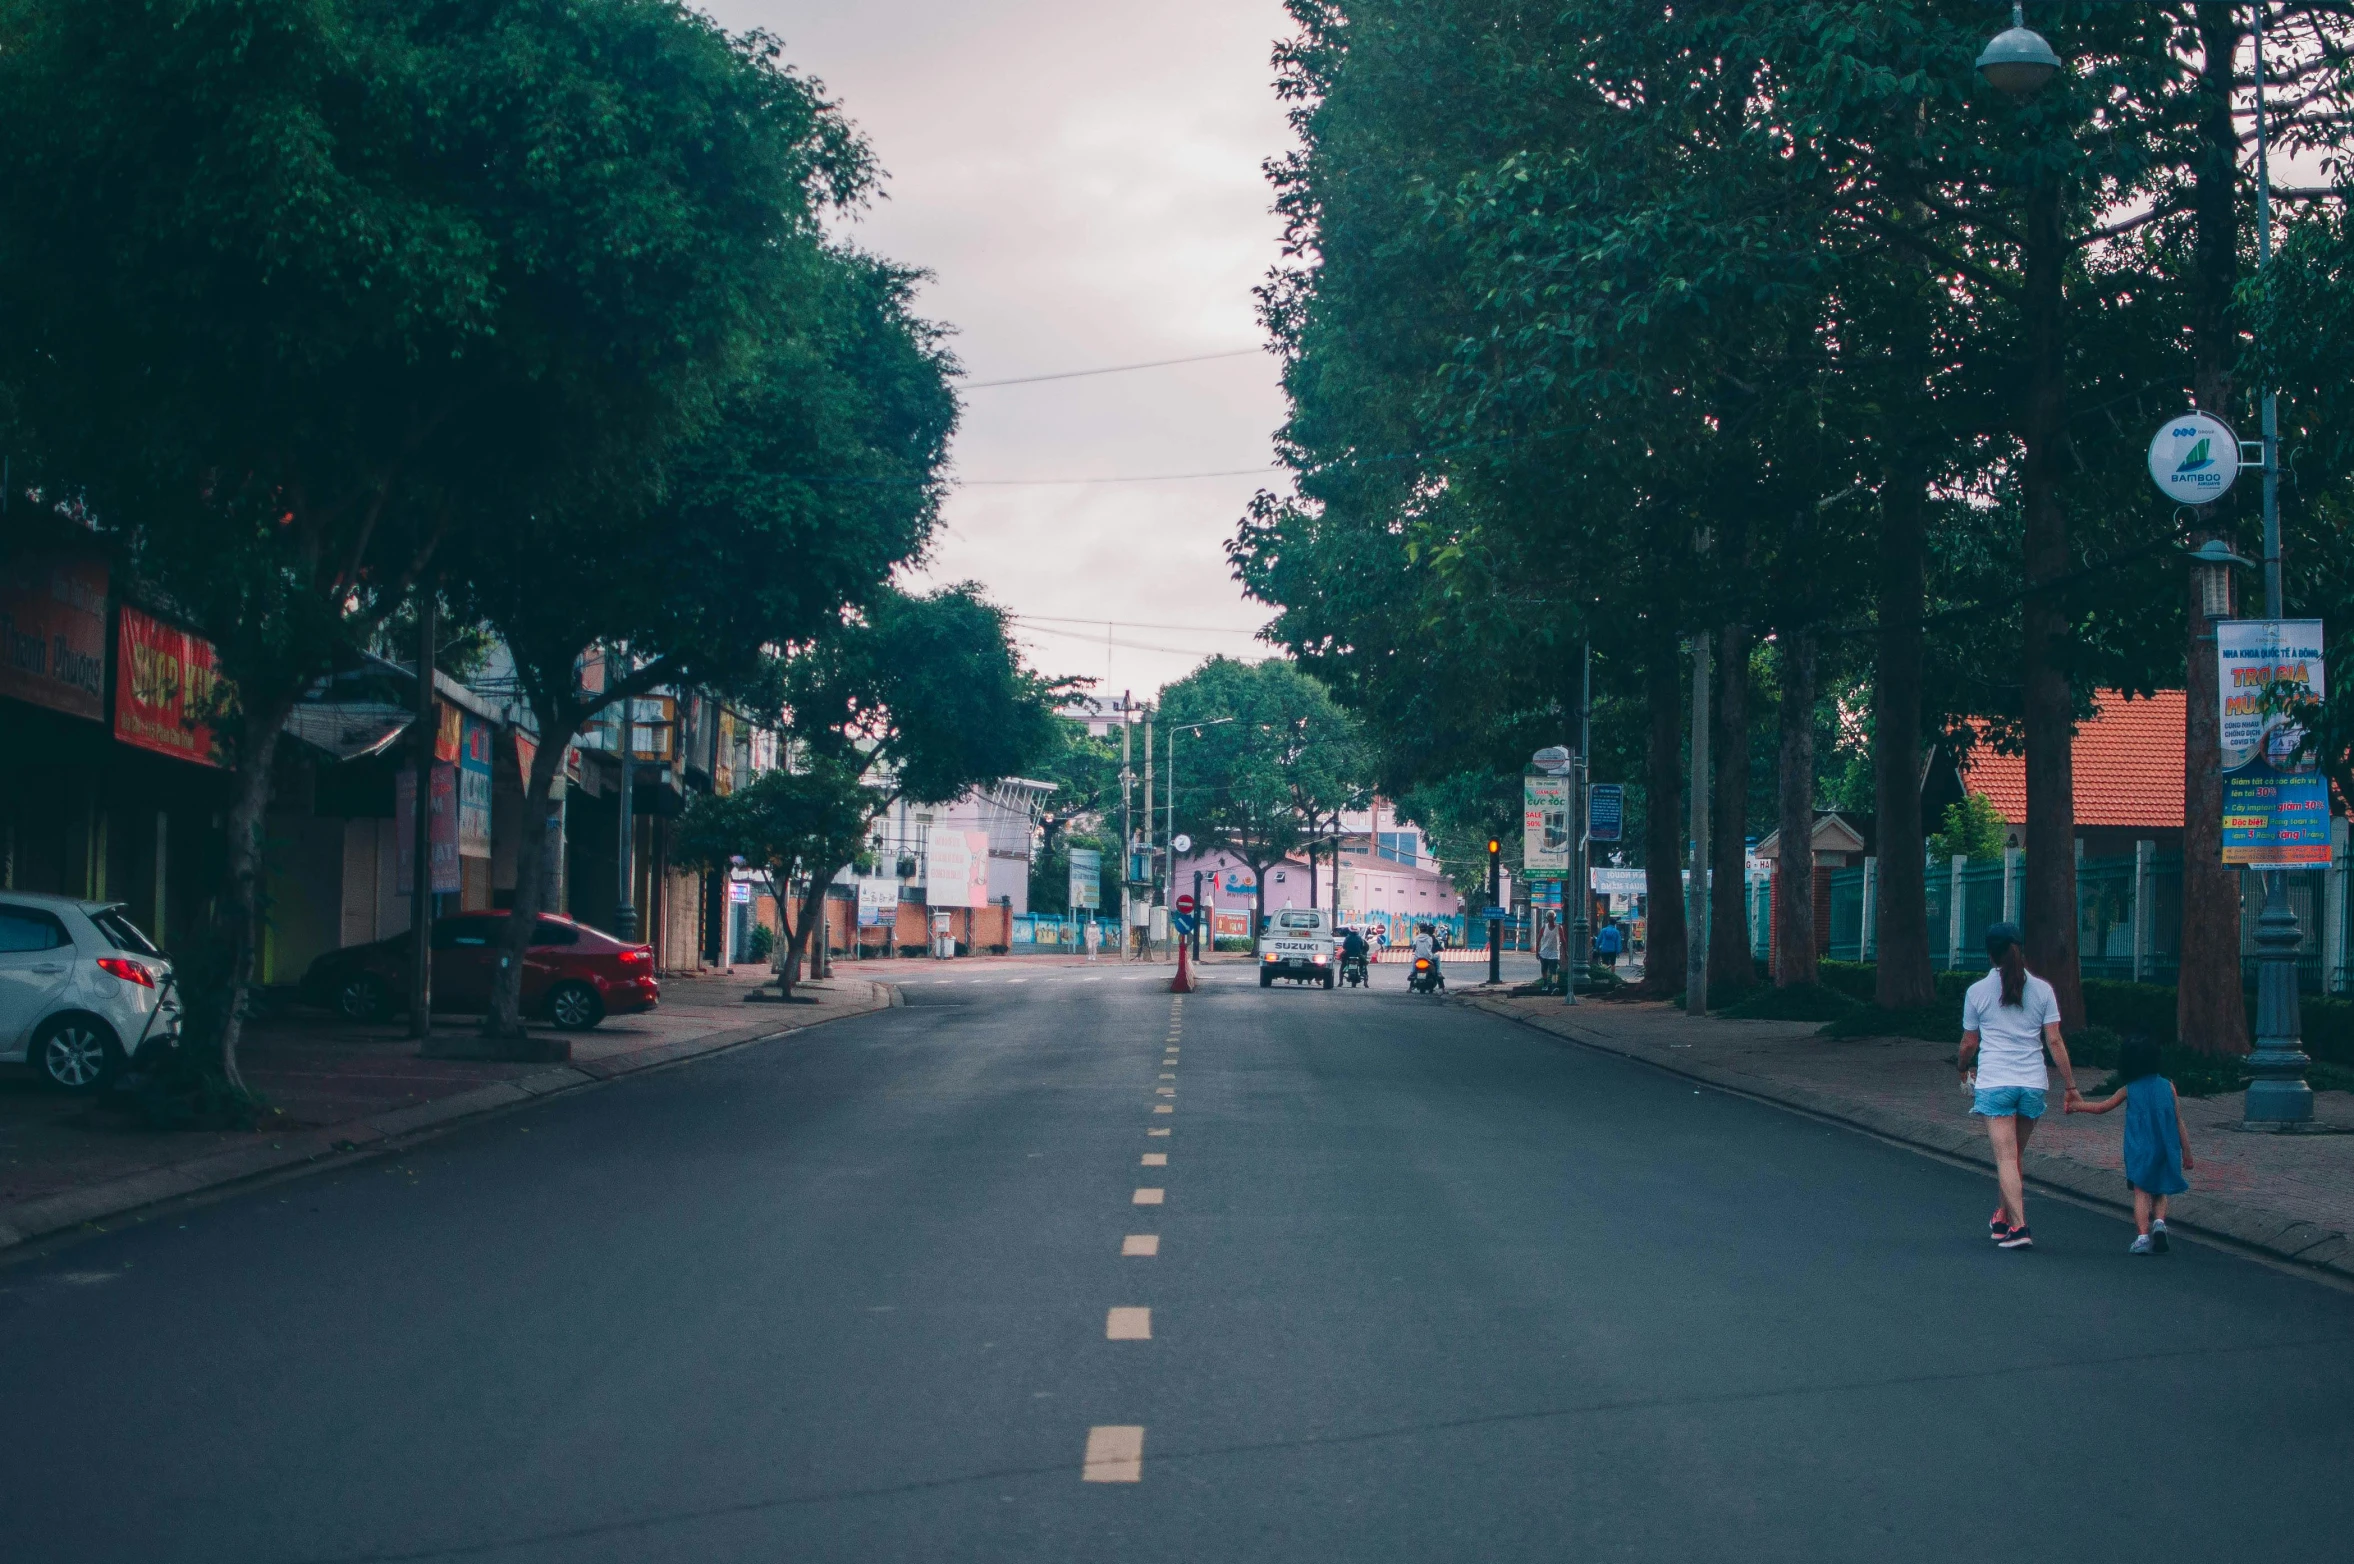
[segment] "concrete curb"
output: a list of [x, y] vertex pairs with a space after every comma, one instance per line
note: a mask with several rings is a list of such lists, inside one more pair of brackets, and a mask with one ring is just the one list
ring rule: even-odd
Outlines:
[[[1959, 1127], [1793, 1085], [1629, 1047], [1574, 1026], [1566, 1016], [1555, 1020], [1528, 1015], [1481, 996], [1468, 995], [1460, 1002], [1565, 1040], [1907, 1146], [1992, 1169], [1992, 1156], [1985, 1139]], [[2242, 1201], [2191, 1193], [2171, 1198], [2169, 1226], [2354, 1281], [2354, 1242], [2346, 1235]], [[2107, 1208], [2131, 1213], [2131, 1202], [2120, 1197], [2121, 1174], [2030, 1149], [2021, 1169], [2031, 1182]]]
[[311, 1165], [323, 1165], [356, 1153], [381, 1151], [387, 1142], [440, 1129], [471, 1118], [669, 1065], [904, 1004], [898, 985], [867, 979], [874, 992], [866, 1006], [804, 1021], [779, 1015], [773, 1023], [734, 1028], [606, 1059], [574, 1062], [511, 1081], [496, 1082], [421, 1104], [301, 1132], [0, 1207], [0, 1251], [68, 1229], [131, 1214], [160, 1203]]

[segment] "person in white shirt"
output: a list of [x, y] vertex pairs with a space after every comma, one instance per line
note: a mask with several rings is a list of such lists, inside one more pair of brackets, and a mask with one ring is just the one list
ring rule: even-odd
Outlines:
[[1541, 984], [1550, 984], [1561, 953], [1561, 929], [1552, 914], [1546, 913], [1536, 952], [1541, 965]]
[[1985, 946], [1995, 966], [1966, 992], [1957, 1065], [1973, 1095], [1972, 1114], [1984, 1118], [1995, 1158], [2002, 1203], [1990, 1220], [1990, 1238], [2007, 1250], [2033, 1246], [2024, 1210], [2021, 1158], [2037, 1121], [2045, 1111], [2048, 1080], [2044, 1054], [2047, 1049], [2065, 1084], [2067, 1103], [2081, 1099], [2061, 1031], [2059, 1010], [2052, 985], [2026, 971], [2019, 926], [2005, 922], [1988, 927]]

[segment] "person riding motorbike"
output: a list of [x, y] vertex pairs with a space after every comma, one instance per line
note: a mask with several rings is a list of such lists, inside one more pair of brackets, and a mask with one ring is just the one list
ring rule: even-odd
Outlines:
[[1365, 983], [1368, 979], [1367, 962], [1369, 949], [1364, 937], [1355, 927], [1344, 930], [1341, 948], [1343, 976], [1352, 983]]
[[1418, 961], [1425, 958], [1430, 959], [1433, 990], [1444, 989], [1444, 974], [1437, 958], [1439, 949], [1431, 926], [1427, 924], [1417, 925], [1412, 944], [1412, 953]]

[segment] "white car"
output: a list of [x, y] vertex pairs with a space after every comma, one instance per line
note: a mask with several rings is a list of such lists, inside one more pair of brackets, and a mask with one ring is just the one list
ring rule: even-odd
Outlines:
[[1319, 983], [1329, 990], [1336, 985], [1335, 933], [1327, 911], [1320, 909], [1285, 909], [1270, 915], [1259, 943], [1261, 988], [1270, 987], [1278, 977], [1295, 982]]
[[123, 1063], [152, 1049], [177, 1047], [181, 1013], [169, 961], [130, 920], [123, 905], [28, 892], [0, 891], [0, 1062], [28, 1063], [47, 1084], [73, 1092], [95, 1091]]

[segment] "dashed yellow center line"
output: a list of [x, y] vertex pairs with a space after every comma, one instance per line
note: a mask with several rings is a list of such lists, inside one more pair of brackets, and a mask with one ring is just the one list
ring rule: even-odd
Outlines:
[[1121, 1253], [1125, 1257], [1153, 1257], [1158, 1255], [1160, 1241], [1158, 1234], [1132, 1234], [1124, 1236]]
[[1152, 1128], [1145, 1131], [1149, 1137], [1167, 1137], [1171, 1135], [1171, 1130], [1167, 1128]]
[[1141, 1166], [1166, 1166], [1168, 1162], [1168, 1153], [1144, 1153], [1141, 1158]]
[[1164, 1103], [1155, 1105], [1152, 1111], [1156, 1114], [1169, 1114], [1173, 1113], [1173, 1105]]
[[1107, 1311], [1106, 1340], [1151, 1340], [1151, 1309], [1142, 1307], [1113, 1307]]
[[1133, 1193], [1132, 1204], [1141, 1206], [1148, 1205], [1160, 1205], [1164, 1204], [1165, 1190], [1157, 1187], [1138, 1187]]
[[1142, 1454], [1145, 1429], [1139, 1425], [1099, 1425], [1089, 1429], [1083, 1460], [1082, 1480], [1090, 1482], [1140, 1482]]

